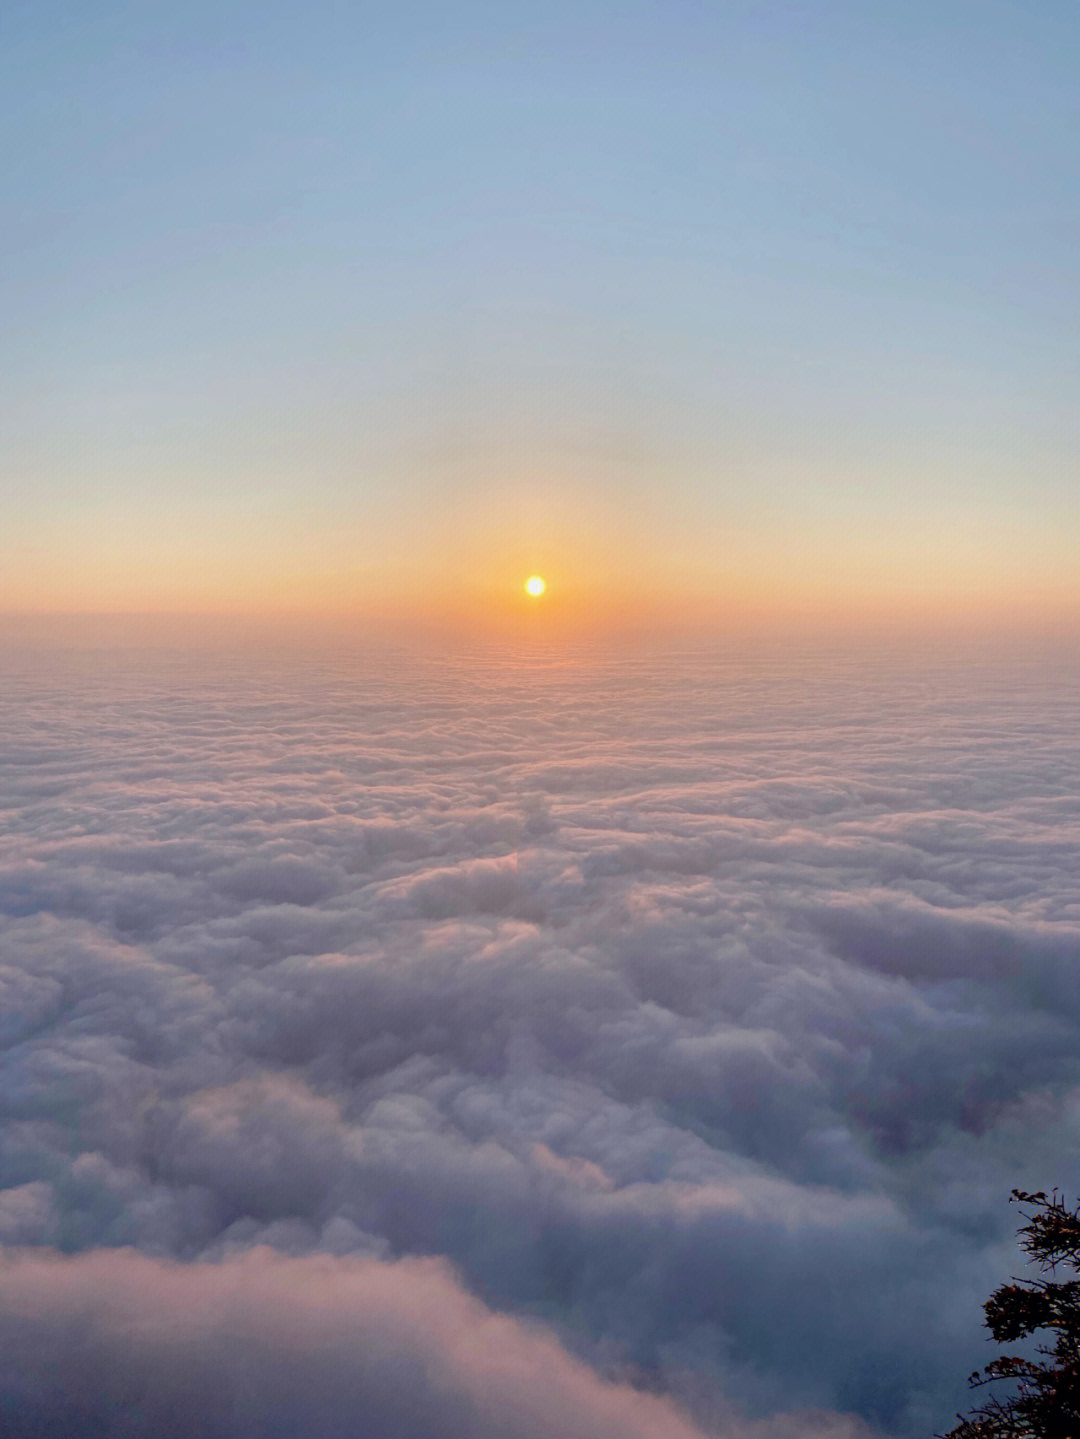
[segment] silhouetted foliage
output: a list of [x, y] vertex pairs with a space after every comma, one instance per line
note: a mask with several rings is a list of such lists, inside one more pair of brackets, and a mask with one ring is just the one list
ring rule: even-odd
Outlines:
[[[1080, 1439], [1080, 1278], [1013, 1281], [999, 1288], [983, 1306], [987, 1325], [995, 1341], [1006, 1344], [1045, 1331], [1053, 1341], [1038, 1345], [1033, 1356], [1002, 1356], [968, 1378], [972, 1388], [1000, 1381], [1012, 1381], [1014, 1388], [1010, 1396], [996, 1395], [961, 1421], [944, 1439]], [[1055, 1275], [1061, 1265], [1080, 1273], [1080, 1206], [1070, 1210], [1058, 1193], [1012, 1191], [1012, 1200], [1031, 1207], [1019, 1232], [1022, 1250], [1038, 1262], [1044, 1274]]]

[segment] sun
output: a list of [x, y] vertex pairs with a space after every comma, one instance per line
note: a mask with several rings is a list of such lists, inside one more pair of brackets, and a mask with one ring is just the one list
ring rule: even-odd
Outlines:
[[524, 589], [527, 594], [534, 598], [539, 598], [546, 592], [546, 584], [544, 579], [538, 575], [534, 575], [525, 580]]

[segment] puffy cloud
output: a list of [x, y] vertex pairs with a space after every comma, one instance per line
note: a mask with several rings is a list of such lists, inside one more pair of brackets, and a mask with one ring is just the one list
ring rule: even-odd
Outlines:
[[[9, 797], [0, 867], [0, 1115], [3, 1131], [0, 1243], [19, 1247], [17, 1302], [46, 1336], [88, 1323], [70, 1364], [17, 1366], [12, 1393], [43, 1434], [73, 1432], [72, 1392], [90, 1415], [147, 1414], [162, 1424], [195, 1401], [205, 1432], [286, 1433], [315, 1387], [327, 1393], [326, 1433], [356, 1421], [350, 1394], [368, 1393], [379, 1434], [686, 1432], [851, 1433], [864, 1423], [898, 1434], [943, 1428], [964, 1399], [963, 1376], [983, 1358], [980, 1301], [1014, 1267], [1008, 1188], [1080, 1181], [1080, 912], [1073, 894], [1080, 791], [1069, 671], [931, 669], [927, 660], [583, 656], [572, 662], [267, 657], [217, 665], [205, 657], [131, 655], [8, 667], [14, 741], [0, 749], [0, 790]], [[550, 1399], [579, 1417], [536, 1427], [534, 1366], [556, 1374]], [[506, 1372], [474, 1369], [454, 1326], [502, 1354]], [[385, 1360], [376, 1312], [393, 1329], [400, 1365]], [[155, 1315], [189, 1315], [169, 1336]], [[103, 1360], [132, 1334], [132, 1358]], [[121, 1321], [93, 1298], [111, 1292]]]
[[566, 1354], [550, 1336], [492, 1312], [463, 1291], [440, 1260], [416, 1259], [390, 1264], [320, 1256], [296, 1259], [261, 1248], [220, 1264], [172, 1265], [119, 1249], [71, 1258], [20, 1256], [4, 1261], [0, 1310], [0, 1392], [8, 1412], [40, 1439], [91, 1433], [121, 1434], [131, 1439], [248, 1434], [337, 1439], [344, 1433], [380, 1435], [380, 1439], [445, 1439], [466, 1434], [481, 1439], [537, 1439], [555, 1432], [566, 1439], [694, 1439], [702, 1432], [666, 1400], [602, 1378]]

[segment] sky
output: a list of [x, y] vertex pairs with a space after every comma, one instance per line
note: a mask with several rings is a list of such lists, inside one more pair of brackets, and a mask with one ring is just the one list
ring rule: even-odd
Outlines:
[[196, 2], [179, 11], [146, 4], [14, 4], [6, 20], [0, 109], [10, 157], [4, 173], [3, 613], [309, 615], [350, 623], [521, 625], [523, 577], [544, 573], [552, 622], [626, 624], [649, 618], [724, 627], [748, 618], [1071, 623], [1076, 611], [1077, 152], [1076, 7], [1062, 3], [626, 3], [319, 5]]
[[965, 1377], [990, 1359], [982, 1303], [1021, 1267], [1013, 1187], [1080, 1193], [1080, 815], [1076, 345], [1080, 13], [1068, 4], [596, 2], [110, 4], [13, 3], [4, 17], [0, 509], [0, 1417], [23, 1439], [927, 1439], [972, 1403]]

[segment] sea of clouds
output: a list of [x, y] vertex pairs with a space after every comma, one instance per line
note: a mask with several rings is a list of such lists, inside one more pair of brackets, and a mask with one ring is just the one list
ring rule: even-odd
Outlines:
[[1017, 1267], [1011, 1186], [1080, 1188], [1080, 669], [1074, 661], [953, 653], [763, 651], [379, 653], [9, 652], [0, 689], [0, 1418], [13, 1436], [150, 1439], [695, 1439], [932, 1435], [969, 1404], [964, 1376], [989, 1358], [980, 1304]]

